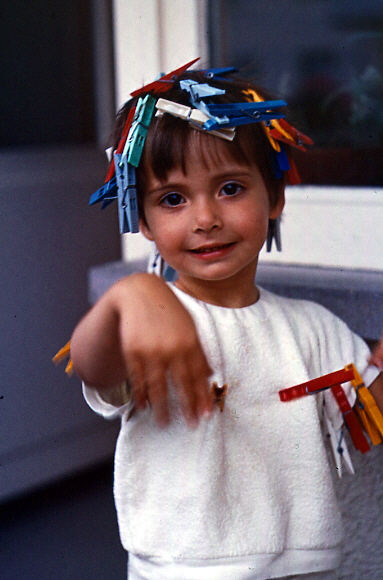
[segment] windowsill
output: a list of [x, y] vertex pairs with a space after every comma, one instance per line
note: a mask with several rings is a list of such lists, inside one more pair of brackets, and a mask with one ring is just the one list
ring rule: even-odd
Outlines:
[[[378, 340], [383, 330], [383, 272], [379, 271], [344, 269], [295, 265], [265, 264], [260, 264], [257, 273], [257, 283], [261, 286], [274, 292], [289, 297], [313, 300], [325, 306], [344, 320], [355, 332], [369, 340]], [[89, 270], [89, 300], [92, 304], [117, 280], [133, 272], [146, 271], [147, 260], [136, 260], [129, 263], [123, 262], [114, 262], [94, 267]]]

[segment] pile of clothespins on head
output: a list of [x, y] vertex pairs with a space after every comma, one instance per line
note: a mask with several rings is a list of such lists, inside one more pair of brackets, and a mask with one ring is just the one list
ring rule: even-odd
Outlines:
[[[263, 176], [268, 187], [270, 179], [277, 180], [279, 185], [299, 183], [299, 177], [290, 152], [290, 147], [304, 148], [312, 143], [311, 139], [298, 131], [287, 122], [282, 110], [287, 104], [282, 100], [266, 100], [255, 87], [247, 82], [234, 78], [235, 68], [225, 68], [187, 71], [198, 58], [131, 93], [131, 98], [118, 113], [111, 160], [104, 185], [90, 197], [90, 206], [101, 201], [103, 209], [116, 198], [118, 202], [120, 232], [139, 232], [139, 170], [148, 133], [155, 132], [161, 122], [184, 124], [185, 132], [192, 128], [231, 142], [236, 141], [236, 134], [243, 134], [242, 126], [250, 127], [253, 143], [263, 139], [263, 147], [252, 147], [247, 156], [267, 155], [272, 177]], [[279, 247], [278, 231], [275, 227], [270, 233], [267, 246], [269, 251], [274, 236]], [[161, 162], [166, 169], [166, 163], [162, 157]], [[166, 155], [165, 147], [161, 154]]]

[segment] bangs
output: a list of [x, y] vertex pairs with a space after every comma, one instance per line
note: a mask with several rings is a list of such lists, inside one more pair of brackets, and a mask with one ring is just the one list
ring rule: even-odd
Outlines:
[[165, 182], [170, 171], [180, 168], [185, 175], [187, 171], [187, 159], [192, 152], [200, 161], [203, 166], [208, 168], [212, 165], [222, 165], [231, 159], [241, 165], [256, 165], [262, 176], [268, 191], [271, 205], [275, 204], [278, 200], [281, 182], [275, 178], [272, 161], [270, 146], [262, 128], [258, 123], [237, 127], [235, 136], [233, 141], [229, 141], [192, 128], [188, 122], [164, 113], [163, 116], [154, 118], [149, 130], [144, 149], [143, 158], [137, 171], [137, 180], [139, 203], [142, 210], [142, 205], [140, 201], [146, 190], [146, 183], [145, 176], [149, 168], [152, 175], [160, 181]]

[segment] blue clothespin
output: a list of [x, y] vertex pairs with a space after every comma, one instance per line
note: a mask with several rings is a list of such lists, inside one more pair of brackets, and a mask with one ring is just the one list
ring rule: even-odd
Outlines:
[[189, 79], [184, 79], [186, 80], [181, 80], [179, 84], [181, 89], [187, 91], [190, 95], [192, 104], [196, 107], [201, 99], [206, 98], [213, 96], [225, 94], [226, 90], [213, 87], [206, 83], [199, 83], [196, 81]]
[[234, 67], [225, 67], [221, 68], [212, 68], [199, 71], [197, 72], [200, 72], [210, 79], [215, 79], [219, 80], [221, 77], [225, 77], [227, 75], [231, 73], [238, 72], [238, 71], [239, 70]]
[[202, 84], [190, 79], [186, 79], [180, 82], [180, 88], [188, 92], [190, 96], [190, 100], [192, 105], [200, 110], [208, 116], [212, 122], [214, 122], [216, 127], [228, 120], [226, 117], [219, 118], [211, 114], [206, 103], [201, 99], [208, 97], [225, 93], [225, 91], [214, 87], [211, 87], [207, 84]]
[[139, 232], [138, 208], [136, 186], [136, 174], [135, 169], [126, 159], [122, 159], [122, 155], [114, 154], [115, 167], [118, 191], [118, 209], [119, 215], [120, 233], [125, 233], [130, 232], [135, 233]]
[[88, 204], [93, 205], [101, 201], [103, 202], [102, 209], [104, 209], [110, 203], [117, 198], [117, 183], [115, 175], [113, 178], [102, 186], [95, 192], [91, 195]]
[[[265, 101], [257, 103], [252, 102], [220, 104], [207, 104], [206, 106], [212, 118], [205, 122], [204, 129], [211, 130], [219, 127], [232, 127], [257, 122], [268, 122], [272, 120], [285, 117], [285, 114], [272, 110], [286, 105], [286, 102], [282, 100], [277, 100], [273, 101]], [[217, 125], [215, 121], [217, 118], [225, 120]]]
[[126, 142], [122, 155], [122, 162], [126, 158], [128, 163], [137, 168], [139, 164], [150, 123], [154, 112], [155, 104], [157, 99], [151, 95], [147, 94], [144, 98], [140, 97], [138, 101], [134, 117]]
[[276, 152], [276, 157], [280, 171], [285, 172], [285, 171], [289, 171], [290, 167], [290, 165], [287, 154], [284, 147], [281, 144], [281, 147], [280, 152]]

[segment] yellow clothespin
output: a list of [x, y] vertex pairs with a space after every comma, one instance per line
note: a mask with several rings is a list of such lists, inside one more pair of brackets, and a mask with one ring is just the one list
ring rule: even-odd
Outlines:
[[69, 341], [53, 356], [52, 360], [55, 365], [59, 364], [65, 359], [69, 357], [69, 360], [67, 364], [64, 372], [70, 376], [72, 375], [74, 370], [73, 367], [73, 363], [70, 357], [70, 341]]
[[354, 373], [354, 378], [351, 382], [356, 392], [358, 401], [356, 408], [365, 429], [373, 445], [377, 445], [382, 443], [383, 429], [383, 416], [376, 404], [375, 399], [365, 385], [355, 365], [351, 364], [344, 367], [347, 369], [352, 369]]
[[[261, 125], [271, 146], [276, 152], [280, 152], [281, 148], [278, 142], [271, 136], [269, 127], [263, 122], [261, 122]], [[242, 93], [247, 96], [250, 102], [263, 102], [264, 100], [254, 89], [250, 89], [243, 90]], [[274, 124], [275, 120], [271, 120], [272, 127]]]

